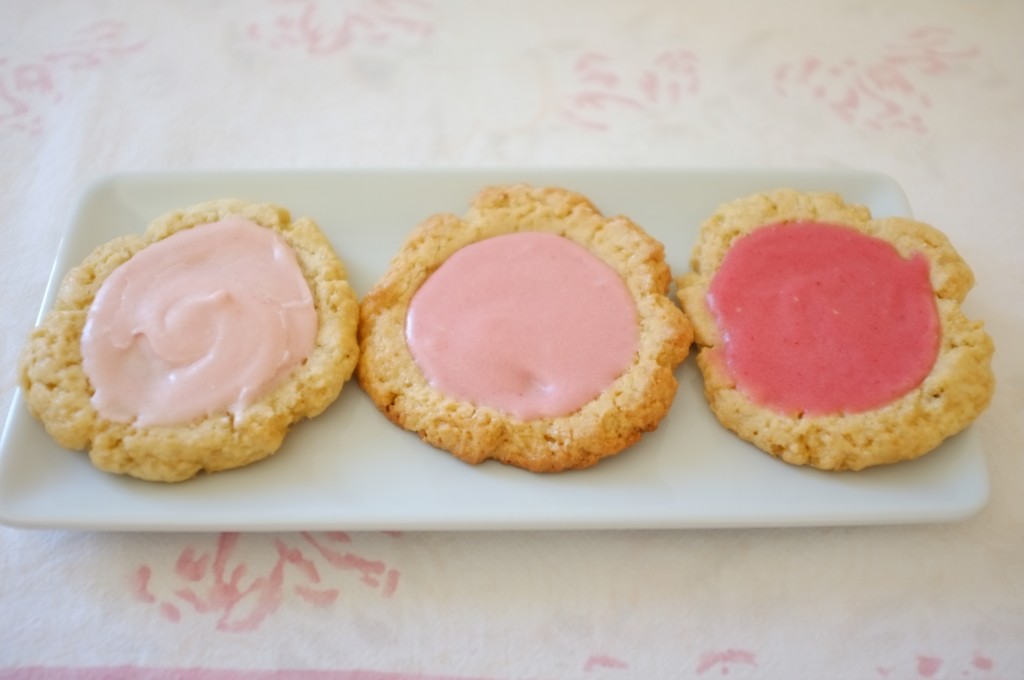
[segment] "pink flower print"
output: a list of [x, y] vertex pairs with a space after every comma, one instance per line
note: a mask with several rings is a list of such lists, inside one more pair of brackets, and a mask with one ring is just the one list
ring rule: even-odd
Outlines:
[[622, 660], [605, 654], [596, 654], [589, 657], [584, 664], [583, 669], [586, 672], [591, 672], [597, 669], [629, 669], [629, 664]]
[[935, 655], [920, 654], [915, 657], [912, 668], [904, 668], [901, 673], [893, 674], [900, 669], [896, 666], [877, 666], [876, 671], [879, 678], [900, 677], [935, 678], [942, 677], [958, 677], [967, 680], [982, 680], [996, 677], [990, 674], [996, 665], [992, 659], [976, 651], [968, 662], [962, 665], [959, 658], [945, 659]]
[[988, 672], [993, 669], [994, 665], [993, 660], [981, 654], [975, 653], [973, 658], [971, 664], [975, 669]]
[[672, 104], [678, 103], [684, 95], [695, 95], [699, 85], [699, 77], [697, 71], [697, 61], [695, 55], [687, 50], [673, 50], [656, 55], [651, 69], [644, 70], [640, 78], [640, 85], [648, 101], [653, 105], [665, 100]]
[[942, 666], [942, 661], [939, 657], [925, 656], [917, 656], [917, 672], [920, 677], [929, 678], [934, 676]]
[[331, 3], [322, 3], [315, 0], [288, 0], [274, 3], [280, 10], [268, 21], [252, 21], [246, 29], [249, 39], [275, 49], [296, 49], [312, 55], [331, 55], [351, 50], [360, 45], [388, 45], [421, 39], [433, 33], [433, 26], [427, 18], [431, 6], [421, 0], [353, 0]]
[[908, 33], [905, 41], [898, 42], [888, 47], [884, 58], [891, 63], [904, 67], [908, 67], [927, 75], [937, 75], [951, 70], [955, 65], [977, 57], [979, 53], [978, 47], [954, 48], [949, 45], [953, 35], [952, 30], [933, 27], [924, 27]]
[[830, 62], [814, 56], [781, 65], [775, 72], [774, 79], [777, 91], [784, 97], [807, 96], [851, 125], [879, 129], [906, 129], [921, 133], [926, 131], [924, 112], [932, 106], [932, 100], [924, 90], [929, 80], [950, 71], [955, 64], [965, 62], [977, 56], [977, 48], [951, 48], [952, 32], [942, 29], [926, 28], [909, 33], [905, 40], [884, 48], [881, 53], [868, 60], [851, 57]]
[[757, 667], [756, 657], [753, 652], [741, 649], [731, 648], [723, 650], [707, 652], [701, 655], [696, 671], [699, 676], [713, 669], [718, 669], [721, 675], [728, 675], [734, 667]]
[[572, 65], [572, 76], [576, 87], [566, 98], [562, 111], [564, 118], [573, 124], [586, 129], [605, 130], [610, 127], [614, 118], [620, 115], [656, 116], [680, 104], [686, 97], [696, 94], [699, 88], [698, 60], [691, 51], [683, 49], [661, 51], [643, 64], [621, 64], [608, 55], [595, 52], [588, 52], [578, 57]]
[[35, 134], [42, 133], [46, 111], [73, 92], [74, 82], [72, 75], [75, 71], [98, 68], [115, 59], [138, 50], [146, 44], [144, 40], [132, 38], [126, 25], [115, 21], [106, 21], [93, 24], [77, 31], [69, 40], [49, 51], [38, 55], [0, 55], [0, 128]]
[[[351, 537], [341, 532], [326, 532], [319, 535], [304, 533], [298, 534], [297, 545], [292, 545], [283, 538], [268, 539], [261, 537], [260, 552], [257, 558], [244, 561], [236, 556], [241, 534], [221, 533], [212, 549], [194, 545], [186, 546], [179, 554], [172, 567], [155, 572], [150, 564], [139, 565], [133, 577], [133, 587], [137, 599], [144, 603], [158, 605], [161, 613], [171, 622], [179, 622], [188, 610], [198, 615], [215, 617], [217, 630], [227, 632], [243, 632], [257, 629], [278, 610], [287, 597], [293, 596], [313, 607], [322, 608], [334, 605], [341, 597], [341, 588], [330, 581], [341, 572], [356, 572], [363, 586], [378, 589], [383, 597], [392, 597], [398, 588], [399, 573], [378, 560], [369, 559], [350, 550]], [[154, 572], [170, 584], [160, 590], [170, 589], [169, 594], [160, 596], [154, 593]]]

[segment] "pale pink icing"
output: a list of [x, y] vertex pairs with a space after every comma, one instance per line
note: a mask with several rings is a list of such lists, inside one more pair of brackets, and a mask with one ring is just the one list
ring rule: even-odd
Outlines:
[[148, 425], [185, 423], [202, 416], [227, 411], [237, 414], [264, 394], [307, 357], [315, 344], [317, 317], [310, 290], [291, 249], [279, 234], [241, 218], [231, 218], [181, 231], [147, 247], [114, 270], [101, 287], [89, 310], [81, 342], [83, 367], [95, 391], [91, 401], [99, 413], [110, 420]]
[[919, 253], [906, 260], [890, 244], [845, 227], [809, 222], [765, 226], [734, 242], [712, 282], [708, 301], [725, 336], [725, 356], [728, 368], [741, 389], [759, 403], [783, 412], [802, 412], [812, 415], [870, 410], [890, 402], [918, 386], [931, 369], [937, 356], [940, 330], [926, 259]]
[[490, 238], [460, 249], [440, 266], [412, 297], [406, 320], [406, 341], [417, 364], [435, 389], [458, 399], [497, 409], [523, 420], [569, 414], [596, 397], [632, 365], [637, 347], [639, 330], [636, 309], [632, 296], [616, 272], [586, 249], [561, 236], [537, 232], [523, 232]]

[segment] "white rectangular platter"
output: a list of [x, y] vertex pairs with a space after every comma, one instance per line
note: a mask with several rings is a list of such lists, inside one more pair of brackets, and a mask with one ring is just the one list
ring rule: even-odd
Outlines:
[[[978, 438], [970, 428], [921, 460], [857, 473], [829, 473], [789, 466], [766, 455], [719, 426], [704, 401], [700, 376], [691, 357], [677, 370], [681, 385], [671, 411], [658, 429], [629, 450], [590, 469], [551, 475], [538, 475], [490, 462], [473, 468], [388, 423], [353, 380], [324, 415], [296, 426], [277, 454], [259, 464], [174, 485], [148, 483], [95, 471], [84, 454], [59, 449], [29, 414], [17, 393], [0, 440], [0, 521], [15, 526], [118, 530], [448, 530], [748, 527], [942, 522], [963, 519], [983, 507], [989, 495], [988, 475]], [[627, 214], [663, 243], [673, 272], [685, 271], [699, 225], [723, 202], [753, 192], [782, 187], [836, 191], [882, 216], [911, 214], [903, 192], [893, 180], [879, 174], [845, 171], [731, 170], [494, 170], [288, 171], [129, 175], [110, 177], [86, 191], [59, 250], [42, 310], [50, 309], [61, 277], [94, 247], [118, 235], [142, 231], [150, 220], [169, 210], [209, 199], [228, 197], [274, 202], [320, 223], [347, 266], [358, 294], [367, 293], [413, 226], [435, 212], [463, 213], [474, 194], [484, 185], [517, 182], [562, 186], [585, 194], [606, 214]]]

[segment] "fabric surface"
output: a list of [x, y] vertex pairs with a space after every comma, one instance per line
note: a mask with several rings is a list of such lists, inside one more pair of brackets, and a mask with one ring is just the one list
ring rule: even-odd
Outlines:
[[683, 531], [314, 533], [246, 534], [102, 533], [0, 528], [0, 679], [121, 677], [210, 679], [242, 678], [910, 678], [1000, 680], [1024, 677], [1024, 384], [1023, 227], [1024, 4], [1018, 2], [745, 0], [734, 2], [652, 1], [232, 0], [219, 1], [7, 0], [0, 6], [0, 409], [6, 415], [15, 394], [17, 356], [39, 310], [54, 255], [83, 190], [109, 173], [162, 170], [489, 167], [854, 168], [882, 171], [902, 184], [916, 216], [946, 231], [979, 279], [964, 309], [984, 321], [996, 344], [997, 395], [977, 427], [993, 483], [990, 504], [966, 521], [938, 525]]

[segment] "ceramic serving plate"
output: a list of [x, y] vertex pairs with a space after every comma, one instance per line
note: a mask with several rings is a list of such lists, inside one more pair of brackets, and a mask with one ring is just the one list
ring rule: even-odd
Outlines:
[[[0, 441], [0, 521], [11, 525], [109, 530], [445, 530], [745, 527], [943, 522], [965, 518], [984, 506], [988, 496], [988, 477], [978, 438], [970, 428], [920, 460], [856, 473], [829, 473], [789, 466], [766, 455], [719, 426], [704, 401], [700, 375], [690, 357], [678, 371], [681, 386], [671, 410], [659, 428], [629, 450], [590, 469], [542, 476], [491, 462], [472, 468], [387, 422], [353, 380], [326, 413], [295, 428], [276, 455], [252, 466], [171, 485], [148, 483], [95, 471], [85, 455], [60, 449], [28, 413], [20, 394], [16, 395]], [[749, 193], [781, 187], [839, 191], [848, 201], [866, 204], [876, 216], [911, 215], [904, 193], [893, 180], [877, 174], [845, 171], [551, 170], [334, 171], [127, 175], [108, 178], [86, 191], [58, 251], [42, 311], [50, 309], [61, 277], [96, 246], [116, 236], [142, 230], [150, 220], [168, 210], [211, 199], [227, 197], [274, 202], [318, 221], [343, 259], [360, 296], [372, 286], [411, 229], [433, 212], [462, 212], [482, 185], [517, 182], [562, 186], [585, 194], [606, 214], [627, 214], [663, 243], [673, 272], [685, 272], [699, 226], [720, 203]]]

